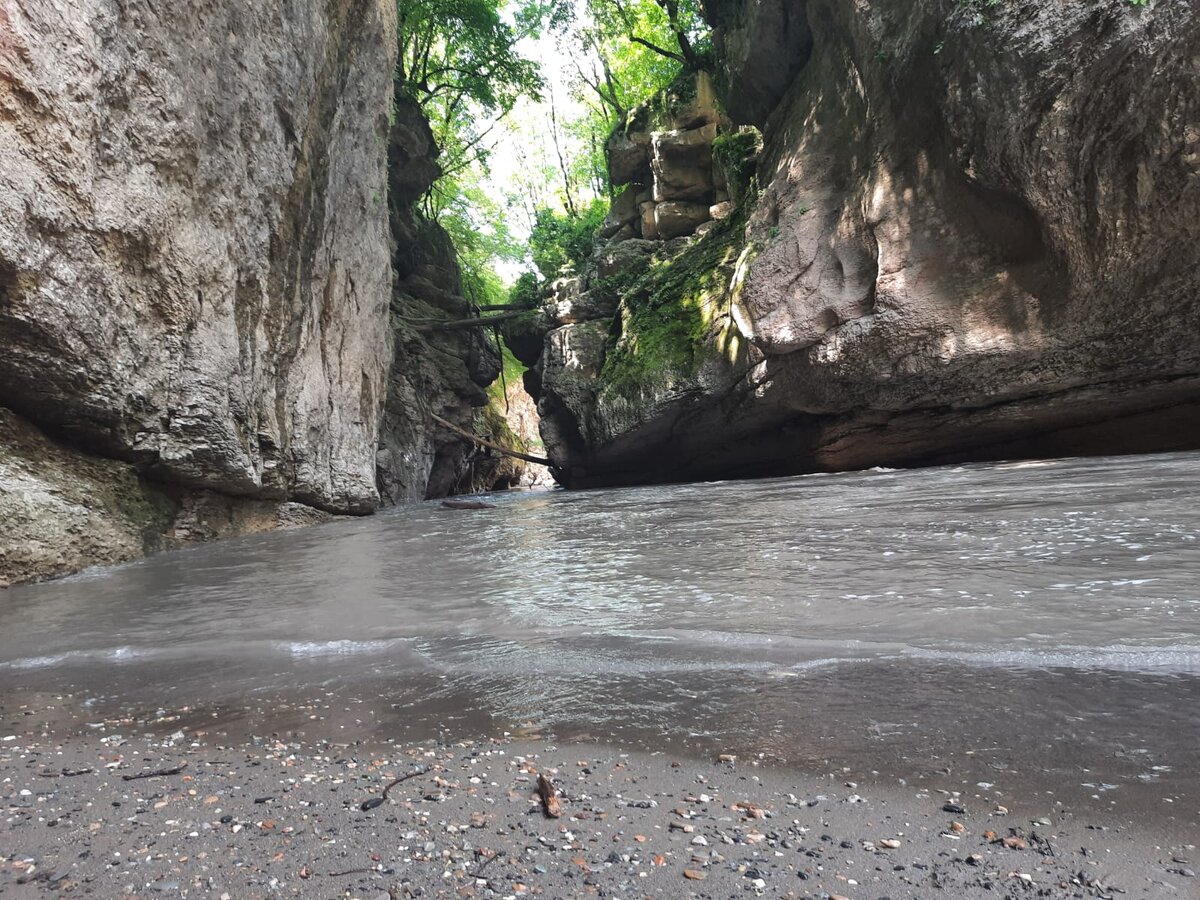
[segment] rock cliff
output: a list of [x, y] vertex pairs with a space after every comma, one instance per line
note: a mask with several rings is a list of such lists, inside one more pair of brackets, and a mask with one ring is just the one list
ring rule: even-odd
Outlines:
[[[734, 215], [705, 234], [643, 248], [654, 260], [614, 287], [609, 312], [578, 324], [550, 317], [537, 383], [547, 447], [571, 484], [764, 474], [1029, 455], [1121, 452], [1200, 447], [1200, 159], [1200, 9], [1187, 0], [1159, 0], [1143, 7], [1120, 0], [963, 2], [959, 0], [764, 0], [755, 4], [709, 3], [722, 66], [717, 78], [729, 121], [761, 126], [765, 138], [752, 191]], [[584, 296], [605, 281], [585, 272]], [[603, 247], [599, 255], [623, 252], [633, 241]]]
[[384, 503], [393, 504], [447, 495], [456, 489], [478, 451], [473, 444], [432, 423], [431, 412], [470, 430], [476, 409], [488, 404], [487, 386], [499, 375], [500, 355], [491, 334], [480, 328], [445, 329], [437, 323], [471, 318], [474, 309], [463, 293], [456, 253], [449, 237], [439, 226], [416, 215], [413, 206], [440, 174], [434, 137], [418, 106], [398, 95], [396, 102], [389, 149], [390, 219], [393, 236], [395, 282], [389, 311], [395, 351], [390, 370], [377, 459], [378, 481]]
[[299, 500], [335, 512], [362, 512], [375, 506], [375, 441], [390, 352], [386, 324], [390, 283], [384, 151], [391, 100], [389, 5], [366, 0], [343, 4], [197, 3], [170, 9], [148, 2], [76, 7], [49, 0], [5, 5], [0, 72], [0, 337], [0, 402], [38, 426], [90, 452], [127, 461], [160, 480], [244, 496]]
[[428, 412], [467, 423], [497, 365], [494, 349], [476, 333], [427, 334], [407, 319], [464, 314], [453, 255], [435, 229], [420, 229], [411, 204], [437, 174], [436, 149], [419, 112], [394, 101], [395, 5], [387, 0], [232, 2], [69, 4], [56, 0], [25, 0], [0, 4], [0, 518], [0, 583], [48, 576], [198, 539], [371, 511], [383, 503], [448, 491], [473, 449], [434, 430]]

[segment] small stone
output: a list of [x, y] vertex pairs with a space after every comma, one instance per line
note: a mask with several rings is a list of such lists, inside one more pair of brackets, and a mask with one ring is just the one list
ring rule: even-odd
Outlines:
[[682, 872], [684, 877], [691, 880], [703, 880], [707, 877], [705, 873], [699, 870], [693, 869], [686, 869]]
[[890, 849], [898, 849], [901, 845], [901, 841], [894, 839], [884, 839], [878, 842], [880, 846]]

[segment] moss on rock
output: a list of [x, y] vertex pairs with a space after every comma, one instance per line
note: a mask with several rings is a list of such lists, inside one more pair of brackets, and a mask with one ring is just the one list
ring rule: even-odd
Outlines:
[[748, 127], [735, 132], [719, 135], [714, 141], [712, 147], [714, 165], [720, 169], [724, 176], [730, 196], [736, 206], [741, 207], [757, 197], [756, 183], [758, 159], [763, 147], [762, 135], [756, 128]]
[[744, 245], [745, 219], [739, 215], [718, 223], [709, 233], [693, 241], [675, 256], [655, 259], [648, 272], [635, 282], [624, 294], [600, 378], [600, 392], [610, 399], [621, 398], [632, 401], [670, 389], [673, 384], [696, 374], [726, 321], [731, 280]]

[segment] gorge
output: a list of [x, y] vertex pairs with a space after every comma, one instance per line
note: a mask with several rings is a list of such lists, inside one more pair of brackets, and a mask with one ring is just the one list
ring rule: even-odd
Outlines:
[[0, 895], [6, 897], [414, 898], [802, 897], [811, 900], [1192, 897], [1200, 840], [1200, 7], [1195, 0], [282, 0], [0, 0]]
[[[535, 316], [505, 326], [539, 407], [546, 446], [561, 481], [572, 486], [779, 474], [982, 459], [1188, 449], [1198, 445], [1196, 277], [1200, 212], [1200, 99], [1195, 91], [1200, 25], [1192, 3], [920, 1], [766, 0], [707, 4], [714, 45], [709, 71], [629, 115], [607, 144], [612, 183], [621, 188], [593, 254]], [[201, 539], [312, 521], [489, 485], [492, 475], [468, 472], [478, 450], [431, 419], [434, 414], [471, 429], [501, 366], [497, 345], [485, 328], [438, 328], [473, 315], [449, 238], [414, 209], [439, 173], [438, 148], [421, 110], [393, 87], [395, 12], [388, 3], [298, 4], [283, 11], [213, 2], [171, 19], [142, 3], [69, 12], [47, 0], [5, 5], [0, 48], [0, 423], [0, 510], [8, 526], [0, 550], [0, 579], [41, 578]]]

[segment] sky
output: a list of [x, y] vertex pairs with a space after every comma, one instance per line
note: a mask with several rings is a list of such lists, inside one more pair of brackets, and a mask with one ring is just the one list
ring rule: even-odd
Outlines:
[[[557, 157], [551, 137], [550, 98], [552, 94], [559, 122], [579, 118], [585, 112], [583, 104], [573, 97], [570, 86], [575, 76], [574, 57], [583, 51], [569, 44], [569, 37], [544, 35], [537, 39], [525, 39], [518, 46], [523, 57], [538, 61], [547, 87], [542, 102], [523, 98], [492, 133], [492, 149], [489, 159], [490, 174], [483, 180], [495, 196], [520, 195], [523, 182], [528, 182], [530, 170], [546, 170], [549, 183], [536, 185], [541, 189], [540, 203], [562, 209], [561, 184]], [[519, 201], [509, 217], [508, 226], [515, 237], [523, 241], [528, 239], [530, 224], [525, 205]], [[496, 268], [499, 275], [509, 284], [533, 265], [501, 262]], [[571, 158], [577, 156], [582, 148], [560, 129], [563, 154]]]

